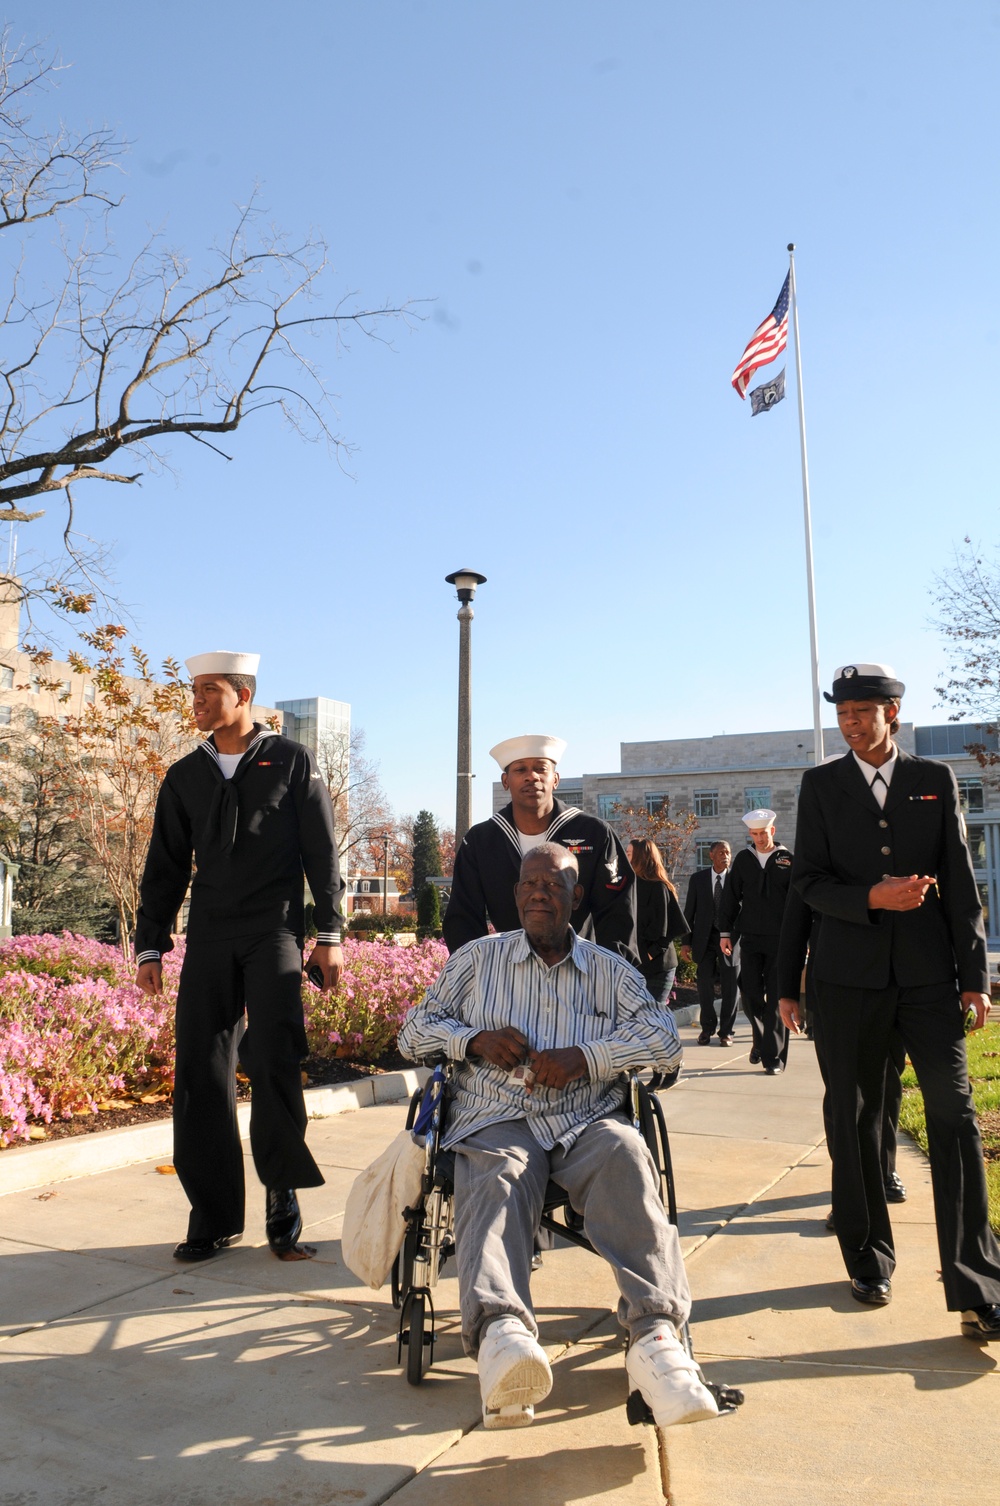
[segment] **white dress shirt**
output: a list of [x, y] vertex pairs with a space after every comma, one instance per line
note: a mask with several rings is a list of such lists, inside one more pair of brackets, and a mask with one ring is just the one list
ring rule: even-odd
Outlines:
[[892, 755], [885, 763], [878, 767], [869, 764], [859, 758], [857, 752], [852, 750], [857, 765], [865, 777], [872, 792], [880, 807], [884, 808], [889, 786], [898, 757], [896, 749], [893, 745]]

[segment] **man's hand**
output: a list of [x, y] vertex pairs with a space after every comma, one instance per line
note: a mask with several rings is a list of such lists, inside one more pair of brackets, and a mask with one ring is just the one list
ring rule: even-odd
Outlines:
[[927, 892], [935, 883], [935, 879], [929, 876], [912, 875], [908, 877], [892, 877], [884, 879], [870, 888], [867, 905], [871, 909], [883, 909], [899, 912], [911, 911], [921, 906]]
[[689, 944], [682, 944], [679, 949], [679, 953], [682, 961], [686, 963], [690, 963], [692, 959], [691, 948]]
[[323, 973], [322, 993], [328, 992], [336, 986], [342, 974], [344, 964], [342, 948], [338, 945], [317, 944], [313, 948], [304, 966], [307, 977], [311, 968], [319, 967]]
[[571, 1081], [589, 1076], [586, 1057], [579, 1046], [531, 1053], [528, 1060], [535, 1077], [526, 1091], [531, 1092], [539, 1086], [563, 1090]]
[[797, 1035], [802, 1033], [803, 1018], [799, 1000], [789, 997], [779, 998], [779, 1010], [782, 1022], [788, 1030]]
[[727, 937], [722, 937], [719, 944], [722, 954], [727, 958], [731, 957], [733, 949], [731, 938]]
[[961, 1004], [963, 1015], [970, 1010], [975, 1010], [975, 1021], [969, 1028], [971, 1032], [984, 1028], [991, 1010], [991, 1001], [987, 994], [969, 991], [961, 993]]
[[136, 985], [144, 993], [150, 996], [161, 996], [163, 991], [162, 980], [162, 965], [160, 961], [147, 961], [138, 967], [136, 977]]
[[510, 1070], [526, 1060], [529, 1050], [527, 1038], [514, 1027], [505, 1027], [498, 1031], [481, 1031], [468, 1042], [466, 1050], [467, 1057], [477, 1057], [493, 1065]]

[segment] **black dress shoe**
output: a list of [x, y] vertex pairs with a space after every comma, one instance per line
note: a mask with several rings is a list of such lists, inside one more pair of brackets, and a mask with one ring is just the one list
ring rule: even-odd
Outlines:
[[896, 1173], [892, 1171], [884, 1182], [886, 1202], [898, 1204], [905, 1202], [907, 1198], [906, 1188]]
[[731, 1035], [719, 1035], [719, 1045], [724, 1048], [731, 1047], [734, 1042], [734, 1037]]
[[709, 1045], [711, 1041], [711, 1035], [703, 1031], [699, 1035], [696, 1043], [699, 1045]]
[[833, 1210], [831, 1209], [828, 1213], [825, 1220], [825, 1226], [826, 1230], [832, 1233], [835, 1233], [835, 1224]]
[[268, 1189], [266, 1195], [266, 1218], [265, 1225], [268, 1242], [271, 1249], [276, 1255], [283, 1255], [294, 1248], [302, 1231], [302, 1220], [295, 1189]]
[[768, 1075], [777, 1075], [784, 1071], [784, 1063], [779, 1061], [771, 1065], [765, 1065], [764, 1072]]
[[193, 1263], [210, 1259], [222, 1249], [237, 1243], [242, 1239], [242, 1232], [213, 1239], [206, 1238], [194, 1239], [187, 1239], [176, 1246], [172, 1257], [182, 1262]]
[[977, 1340], [1000, 1340], [1000, 1304], [986, 1304], [961, 1312], [961, 1331], [964, 1336]]
[[759, 1064], [761, 1059], [759, 1050], [755, 1047], [750, 1050], [748, 1061], [751, 1065], [755, 1065]]
[[866, 1280], [858, 1278], [852, 1278], [851, 1285], [851, 1294], [857, 1301], [871, 1305], [887, 1305], [891, 1300], [891, 1284], [888, 1279], [874, 1280]]

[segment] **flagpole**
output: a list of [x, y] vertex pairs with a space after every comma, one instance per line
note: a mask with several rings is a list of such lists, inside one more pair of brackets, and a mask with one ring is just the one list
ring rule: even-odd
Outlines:
[[790, 292], [795, 348], [803, 498], [807, 589], [809, 618], [815, 761], [816, 766], [822, 763], [824, 755], [819, 678], [819, 663], [810, 502], [801, 355], [794, 258], [795, 243], [790, 243], [788, 247], [790, 266]]

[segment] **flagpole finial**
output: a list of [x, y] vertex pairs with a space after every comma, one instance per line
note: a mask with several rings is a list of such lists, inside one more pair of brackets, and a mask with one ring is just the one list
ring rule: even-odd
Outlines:
[[794, 252], [795, 248], [795, 243], [790, 243], [786, 246], [789, 253]]

